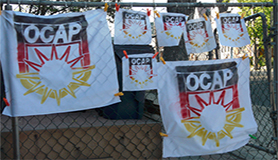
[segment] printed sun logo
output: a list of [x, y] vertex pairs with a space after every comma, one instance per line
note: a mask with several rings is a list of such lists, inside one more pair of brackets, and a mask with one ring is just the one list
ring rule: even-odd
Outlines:
[[244, 34], [243, 29], [243, 28], [238, 25], [240, 24], [226, 24], [225, 27], [222, 27], [223, 36], [227, 39], [234, 42], [239, 41], [239, 39], [243, 37]]
[[208, 35], [203, 29], [200, 30], [192, 31], [192, 33], [188, 33], [189, 37], [189, 42], [193, 47], [202, 48], [208, 41], [209, 40]]
[[[129, 20], [127, 21], [129, 22], [124, 24], [125, 28], [123, 31], [125, 34], [125, 38], [128, 38], [137, 39], [141, 37], [147, 33], [146, 26], [146, 24], [141, 21], [137, 21]], [[139, 28], [141, 32], [140, 31], [138, 35], [138, 30]]]
[[[162, 34], [164, 32], [167, 36], [167, 38], [179, 39], [181, 38], [181, 34], [176, 34], [173, 32], [167, 30], [173, 30], [177, 32], [175, 33], [182, 33], [183, 29], [184, 31], [185, 26], [182, 26], [181, 22], [179, 25], [175, 25], [164, 23], [164, 27], [165, 31], [161, 31]], [[179, 32], [176, 30], [180, 30], [180, 32]]]
[[[133, 73], [130, 76], [130, 77], [132, 80], [131, 84], [132, 83], [135, 83], [135, 86], [141, 85], [140, 86], [142, 89], [143, 87], [148, 85], [148, 83], [153, 83], [152, 79], [154, 75], [152, 73], [152, 69], [147, 66], [139, 66], [141, 67], [136, 66], [132, 69], [129, 70]], [[144, 75], [145, 76], [140, 76], [140, 75]]]
[[39, 64], [26, 59], [24, 60], [25, 64], [31, 67], [34, 72], [21, 73], [16, 75], [17, 78], [19, 78], [22, 84], [28, 91], [23, 94], [26, 95], [33, 93], [42, 94], [41, 103], [42, 105], [49, 97], [55, 99], [60, 106], [61, 99], [68, 95], [73, 96], [71, 97], [77, 98], [74, 91], [81, 86], [89, 87], [91, 84], [86, 83], [89, 78], [91, 74], [91, 70], [95, 67], [94, 65], [90, 66], [82, 67], [74, 67], [78, 63], [82, 63], [82, 59], [84, 59], [84, 54], [74, 59], [69, 60], [70, 51], [72, 46], [68, 46], [63, 54], [59, 57], [55, 46], [53, 45], [51, 49], [51, 53], [49, 57], [38, 49], [34, 48]]
[[197, 95], [194, 96], [198, 104], [200, 109], [198, 109], [188, 106], [189, 110], [195, 114], [196, 114], [196, 117], [192, 117], [184, 119], [181, 121], [190, 133], [190, 135], [186, 138], [191, 138], [198, 135], [201, 139], [203, 145], [205, 145], [208, 139], [209, 139], [215, 142], [217, 147], [221, 146], [219, 140], [226, 136], [232, 139], [233, 137], [231, 133], [235, 127], [245, 127], [240, 124], [242, 113], [245, 109], [241, 108], [232, 109], [233, 107], [233, 100], [224, 105], [224, 98], [225, 100], [228, 98], [225, 98], [226, 92], [224, 89], [220, 94], [219, 98], [216, 102], [215, 97], [215, 93], [211, 92], [207, 94], [209, 94], [209, 98], [208, 102], [207, 102], [199, 96]]
[[167, 38], [172, 37], [170, 38], [176, 39], [180, 39], [182, 37], [180, 36], [175, 36], [173, 32], [165, 31], [167, 32], [163, 32], [167, 35]]

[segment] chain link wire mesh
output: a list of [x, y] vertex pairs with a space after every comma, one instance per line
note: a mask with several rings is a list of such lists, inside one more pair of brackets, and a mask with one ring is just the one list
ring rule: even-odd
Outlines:
[[[18, 121], [20, 145], [20, 158], [23, 159], [162, 159], [162, 138], [158, 133], [164, 130], [160, 114], [158, 98], [156, 89], [148, 91], [132, 92], [124, 92], [124, 96], [121, 97], [121, 103], [101, 108], [65, 113], [35, 116], [18, 117]], [[251, 36], [251, 44], [247, 46], [239, 48], [234, 48], [222, 46], [218, 43], [217, 48], [211, 52], [196, 54], [187, 54], [184, 43], [180, 41], [180, 45], [175, 47], [158, 47], [156, 43], [155, 26], [152, 13], [150, 17], [153, 30], [153, 40], [150, 46], [114, 46], [120, 89], [122, 88], [121, 79], [121, 62], [122, 50], [125, 49], [130, 54], [142, 53], [142, 51], [155, 53], [159, 51], [166, 61], [176, 61], [185, 60], [194, 61], [216, 59], [237, 58], [247, 54], [251, 60], [250, 81], [250, 86], [253, 111], [258, 127], [258, 132], [254, 135], [258, 139], [251, 139], [247, 145], [235, 151], [223, 154], [176, 158], [167, 158], [170, 159], [276, 159], [276, 154], [275, 111], [273, 108], [274, 103], [270, 96], [274, 94], [272, 84], [273, 80], [272, 47], [270, 44], [271, 39], [266, 35], [262, 35], [261, 44], [256, 36]], [[10, 117], [1, 115], [1, 159], [13, 159], [13, 138], [12, 121]], [[192, 19], [197, 14], [196, 7], [177, 7], [171, 7], [155, 8], [158, 12], [163, 11], [183, 13], [187, 14]], [[250, 35], [261, 35], [261, 30], [254, 29], [254, 24], [263, 27], [263, 19], [259, 17], [256, 17], [246, 20], [246, 25], [249, 29]], [[19, 3], [13, 10], [43, 15], [41, 6], [29, 5], [22, 5]], [[92, 7], [78, 8], [78, 7], [64, 6], [57, 6], [51, 14], [55, 14], [72, 11], [85, 11], [93, 8]], [[115, 10], [113, 8], [108, 21], [113, 38], [114, 30], [114, 24], [113, 17]], [[241, 12], [243, 7], [225, 7], [225, 12]], [[213, 11], [218, 8], [222, 13], [224, 9], [216, 6], [209, 8], [199, 8], [199, 12]], [[141, 7], [134, 10], [146, 12], [147, 7]], [[253, 10], [251, 14], [256, 14], [255, 9], [250, 7], [246, 10]], [[3, 94], [3, 80], [1, 80], [1, 94]], [[268, 23], [269, 28], [271, 24], [271, 19], [267, 19]], [[4, 106], [4, 102], [2, 102], [2, 110]], [[217, 34], [215, 30], [216, 39]]]

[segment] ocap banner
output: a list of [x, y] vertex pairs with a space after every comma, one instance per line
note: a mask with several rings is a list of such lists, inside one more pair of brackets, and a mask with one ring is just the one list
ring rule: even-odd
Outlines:
[[183, 33], [185, 30], [187, 18], [187, 16], [183, 14], [177, 13], [159, 13], [160, 17], [156, 17], [155, 22], [157, 38], [158, 46], [178, 46]]
[[250, 70], [249, 65], [249, 59], [242, 60], [241, 58], [238, 59], [217, 60], [201, 61], [190, 61], [168, 62], [164, 65], [160, 65], [158, 72], [159, 77], [158, 86], [158, 92], [160, 109], [165, 131], [168, 136], [163, 138], [163, 157], [173, 157], [192, 156], [214, 154], [229, 152], [237, 149], [245, 145], [249, 140], [249, 134], [254, 134], [257, 129], [257, 125], [254, 119], [251, 106], [249, 83]]
[[71, 13], [48, 16], [40, 16], [17, 12], [9, 11], [3, 11], [1, 18], [1, 63], [3, 70], [7, 100], [11, 104], [4, 109], [3, 114], [10, 116], [21, 116], [47, 114], [74, 111], [94, 108], [109, 105], [120, 101], [119, 97], [115, 97], [114, 94], [118, 93], [118, 83], [115, 63], [110, 33], [106, 19], [106, 13], [102, 10], [94, 10], [81, 13]]
[[219, 41], [221, 45], [225, 46], [236, 47], [241, 47], [250, 44], [250, 40], [246, 27], [244, 19], [239, 14], [235, 13], [223, 13], [219, 14], [219, 17], [215, 18], [215, 20], [217, 25], [217, 29], [219, 37]]
[[188, 21], [186, 25], [186, 31], [184, 35], [185, 39], [187, 52], [188, 54], [193, 53], [201, 53], [210, 51], [216, 48], [216, 44], [214, 36], [212, 32], [211, 23], [209, 19], [201, 18], [197, 19], [193, 19]]
[[115, 26], [114, 44], [124, 45], [125, 44], [129, 44], [146, 45], [150, 44], [152, 39], [151, 33], [152, 31], [150, 21], [148, 16], [146, 12], [135, 11], [131, 10], [123, 9], [118, 9], [120, 10], [115, 12], [115, 18], [114, 22]]
[[156, 58], [151, 58], [155, 55], [154, 54], [146, 53], [145, 54], [141, 54], [129, 55], [128, 58], [124, 57], [122, 58], [123, 78], [123, 90], [126, 91], [133, 91], [148, 90], [157, 89], [157, 62]]

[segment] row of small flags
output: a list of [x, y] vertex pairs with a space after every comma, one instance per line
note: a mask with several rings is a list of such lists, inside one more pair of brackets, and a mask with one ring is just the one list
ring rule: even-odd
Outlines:
[[[177, 46], [183, 36], [188, 54], [193, 53], [199, 53], [211, 51], [216, 48], [216, 43], [212, 28], [210, 19], [205, 15], [201, 18], [188, 20], [188, 16], [180, 13], [160, 13], [156, 12], [155, 24], [158, 46]], [[151, 25], [147, 12], [136, 11], [124, 9], [118, 9], [115, 15], [115, 30], [114, 43], [121, 45], [147, 45], [151, 43], [152, 38]], [[250, 40], [243, 17], [236, 13], [219, 13], [215, 19], [217, 31], [218, 31], [219, 39], [220, 44], [224, 46], [237, 47], [241, 47], [250, 44]]]
[[[123, 91], [129, 91], [148, 90], [157, 89], [161, 114], [165, 131], [165, 133], [160, 133], [163, 138], [163, 157], [175, 157], [192, 156], [223, 153], [235, 150], [245, 145], [257, 130], [257, 125], [254, 119], [251, 106], [249, 83], [249, 59], [245, 57], [237, 59], [218, 60], [206, 61], [189, 61], [165, 62], [161, 56], [161, 63], [156, 62], [155, 55], [149, 53], [133, 55], [129, 55], [124, 51], [125, 56], [122, 57], [123, 79]], [[155, 24], [158, 46], [177, 46], [183, 36], [186, 47], [188, 53], [200, 53], [210, 51], [216, 48], [216, 42], [212, 29], [210, 20], [205, 16], [203, 18], [188, 20], [186, 15], [179, 13], [156, 13]], [[115, 34], [114, 43], [123, 45], [138, 44], [143, 44], [147, 45], [151, 43], [151, 30], [149, 20], [147, 13], [123, 9], [118, 9], [115, 16]], [[250, 41], [243, 17], [238, 14], [228, 13], [221, 13], [215, 18], [220, 44], [224, 46], [237, 47], [241, 47], [250, 44]]]

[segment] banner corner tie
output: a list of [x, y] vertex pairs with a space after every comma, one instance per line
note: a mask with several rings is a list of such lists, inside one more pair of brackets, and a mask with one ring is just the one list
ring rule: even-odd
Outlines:
[[7, 99], [5, 98], [3, 98], [4, 102], [5, 102], [6, 106], [10, 106], [10, 105]]
[[128, 59], [129, 58], [127, 53], [124, 49], [123, 52], [126, 58]]
[[160, 15], [156, 9], [154, 12], [159, 19], [160, 17]]
[[165, 66], [166, 63], [163, 57], [160, 57], [160, 59]]
[[123, 92], [119, 92], [115, 94], [113, 95], [115, 96], [123, 96], [125, 94]]
[[249, 135], [252, 139], [256, 139], [258, 138], [250, 134]]
[[106, 2], [105, 5], [104, 11], [107, 12], [109, 6]]
[[160, 132], [159, 131], [160, 136], [164, 137], [168, 137], [168, 134], [167, 134]]
[[243, 55], [242, 58], [242, 60], [246, 60], [244, 59], [248, 58], [248, 54], [247, 56], [245, 55]]

